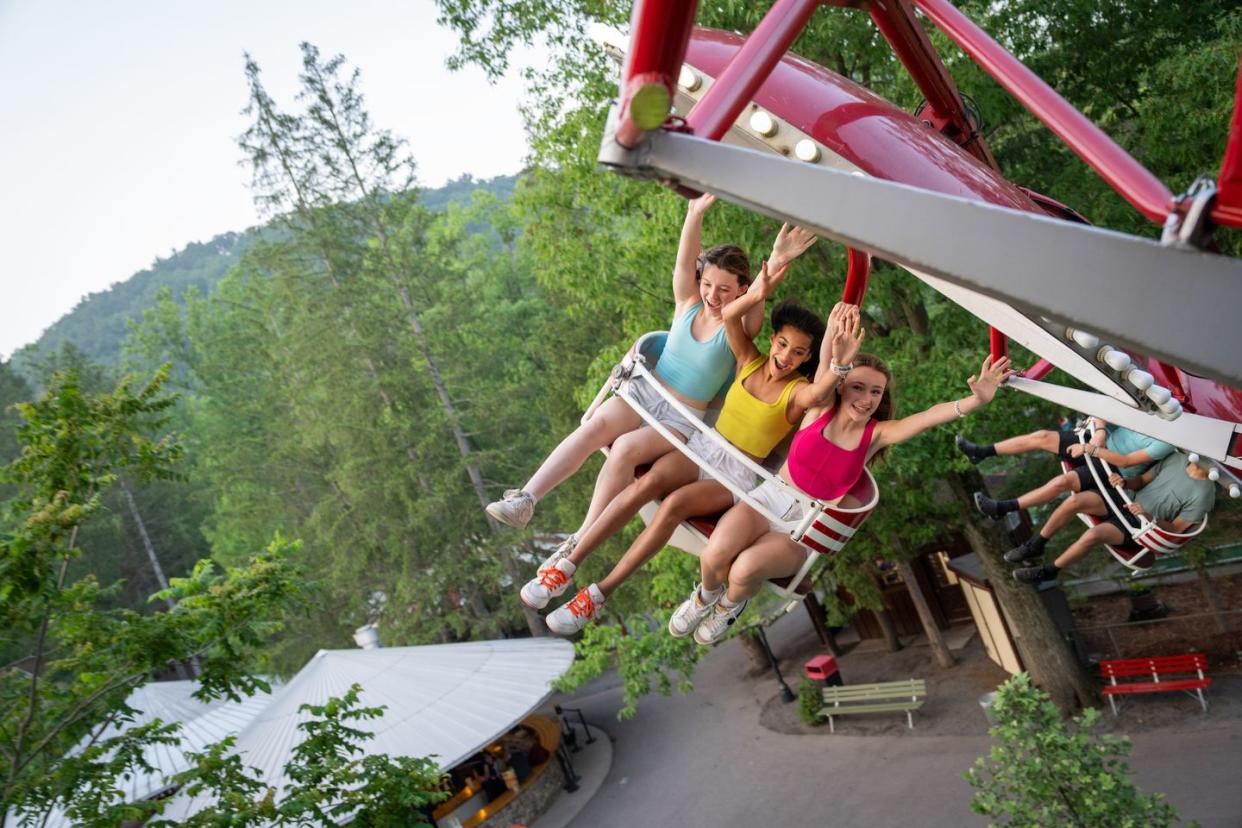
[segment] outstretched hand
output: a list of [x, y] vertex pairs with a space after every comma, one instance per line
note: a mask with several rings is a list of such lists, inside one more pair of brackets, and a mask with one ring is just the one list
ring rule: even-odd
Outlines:
[[749, 292], [753, 291], [764, 299], [768, 298], [779, 284], [784, 280], [788, 270], [788, 262], [774, 268], [766, 259], [761, 265], [760, 272]]
[[689, 201], [687, 210], [689, 214], [702, 217], [714, 203], [716, 199], [715, 195], [708, 193], [704, 193], [698, 197]]
[[834, 307], [829, 316], [826, 335], [831, 342], [831, 360], [838, 365], [849, 365], [861, 348], [866, 331], [861, 327], [860, 308], [856, 305], [838, 302]]
[[794, 260], [804, 252], [816, 241], [817, 237], [810, 231], [798, 226], [791, 226], [786, 222], [782, 227], [773, 245], [770, 261], [776, 266], [783, 266]]
[[1071, 458], [1076, 459], [1082, 456], [1085, 452], [1086, 444], [1080, 443], [1074, 443], [1069, 446], [1066, 451], [1067, 455]]
[[987, 404], [992, 400], [999, 385], [1017, 372], [1011, 369], [1011, 363], [1008, 357], [1003, 357], [994, 362], [990, 354], [983, 361], [979, 375], [968, 378], [967, 382], [974, 397], [982, 404]]

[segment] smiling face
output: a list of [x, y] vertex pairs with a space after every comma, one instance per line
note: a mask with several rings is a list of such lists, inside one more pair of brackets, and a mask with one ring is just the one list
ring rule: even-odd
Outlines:
[[771, 337], [767, 370], [774, 379], [783, 379], [794, 372], [812, 357], [814, 344], [811, 335], [791, 325], [785, 325]]
[[852, 421], [865, 422], [876, 414], [883, 400], [888, 381], [883, 373], [869, 366], [855, 366], [837, 387], [840, 398], [838, 413], [844, 412]]
[[699, 281], [699, 290], [706, 314], [719, 319], [725, 305], [745, 293], [746, 287], [740, 284], [738, 276], [732, 272], [712, 264], [706, 264], [703, 269]]

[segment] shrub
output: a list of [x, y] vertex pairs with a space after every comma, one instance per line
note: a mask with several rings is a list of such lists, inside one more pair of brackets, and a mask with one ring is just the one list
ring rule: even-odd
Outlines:
[[804, 678], [799, 686], [798, 695], [798, 705], [799, 715], [803, 722], [810, 726], [817, 726], [823, 724], [824, 718], [821, 714], [823, 706], [823, 698], [820, 685], [812, 680]]

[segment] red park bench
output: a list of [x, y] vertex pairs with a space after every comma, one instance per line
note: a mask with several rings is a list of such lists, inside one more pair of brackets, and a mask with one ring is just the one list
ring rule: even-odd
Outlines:
[[[1115, 697], [1119, 695], [1127, 695], [1179, 691], [1196, 694], [1205, 712], [1208, 707], [1202, 690], [1211, 685], [1211, 678], [1204, 675], [1208, 668], [1207, 658], [1202, 654], [1194, 654], [1102, 661], [1099, 666], [1102, 677], [1110, 681], [1102, 690], [1108, 698], [1115, 716], [1118, 712]], [[1193, 673], [1196, 677], [1165, 678], [1171, 676], [1185, 676]], [[1148, 676], [1151, 680], [1137, 680]], [[1121, 684], [1118, 679], [1129, 680]]]

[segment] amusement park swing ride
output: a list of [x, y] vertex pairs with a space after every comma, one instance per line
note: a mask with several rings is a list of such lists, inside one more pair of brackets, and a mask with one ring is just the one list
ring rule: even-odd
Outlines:
[[[708, 192], [756, 212], [798, 224], [850, 248], [843, 302], [862, 303], [873, 255], [893, 262], [990, 325], [990, 353], [1006, 356], [1010, 338], [1041, 357], [1006, 386], [1169, 442], [1210, 465], [1209, 476], [1236, 498], [1242, 493], [1242, 331], [1235, 318], [1242, 291], [1242, 261], [1212, 251], [1213, 226], [1242, 227], [1242, 76], [1219, 178], [1201, 178], [1179, 197], [946, 0], [777, 0], [749, 37], [693, 27], [697, 0], [636, 0], [628, 44], [606, 44], [622, 62], [619, 100], [612, 108], [599, 155], [600, 164], [622, 175], [659, 181], [687, 196]], [[916, 8], [1147, 218], [1163, 228], [1159, 242], [1092, 226], [1071, 208], [1005, 179], [941, 59], [915, 17]], [[926, 102], [912, 115], [846, 78], [786, 51], [820, 5], [865, 9], [921, 91]], [[870, 472], [835, 506], [810, 501], [790, 536], [809, 551], [803, 570], [778, 588], [786, 595], [804, 594], [815, 556], [839, 551], [879, 502]], [[640, 338], [583, 417], [588, 419], [609, 392], [624, 397], [658, 431], [662, 427], [630, 398], [633, 383], [645, 382], [663, 344], [660, 333]], [[1131, 569], [1175, 550], [1204, 528], [1205, 521], [1179, 536], [1146, 524], [1133, 530], [1141, 553], [1111, 552]], [[692, 520], [669, 543], [697, 555], [712, 526]], [[767, 480], [774, 473], [751, 462], [703, 423], [701, 430]], [[1044, 381], [1056, 366], [1090, 390], [1065, 387]], [[707, 462], [670, 437], [671, 442], [707, 470]], [[737, 497], [766, 514], [743, 490]]]

